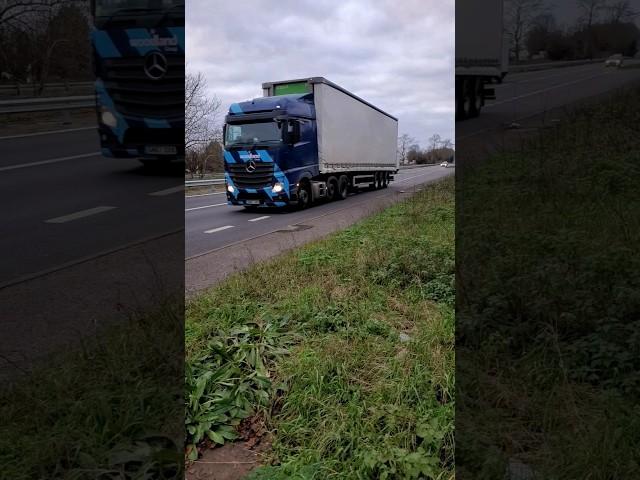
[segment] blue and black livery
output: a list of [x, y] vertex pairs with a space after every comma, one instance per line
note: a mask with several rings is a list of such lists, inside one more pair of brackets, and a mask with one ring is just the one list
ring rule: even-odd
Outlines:
[[180, 2], [173, 2], [173, 6], [163, 9], [137, 8], [115, 8], [110, 6], [118, 2], [102, 2], [98, 0], [93, 4], [94, 26], [91, 34], [94, 60], [96, 99], [98, 123], [102, 154], [107, 157], [138, 158], [144, 161], [161, 159], [172, 160], [184, 160], [184, 78], [185, 56], [184, 7]]
[[[274, 97], [264, 97], [231, 105], [226, 120], [225, 175], [228, 203], [232, 205], [257, 205], [256, 200], [260, 205], [280, 207], [298, 203], [298, 188], [301, 180], [314, 178], [319, 174], [315, 113], [312, 94], [293, 94]], [[259, 138], [256, 145], [229, 142], [229, 126], [251, 122], [259, 122], [267, 120], [280, 122], [280, 141], [261, 144]], [[273, 191], [276, 185], [282, 186], [280, 191]]]

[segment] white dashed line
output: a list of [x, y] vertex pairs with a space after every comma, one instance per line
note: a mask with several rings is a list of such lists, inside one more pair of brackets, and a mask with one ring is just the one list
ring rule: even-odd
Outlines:
[[180, 185], [175, 187], [174, 187], [155, 192], [149, 193], [150, 196], [163, 196], [183, 191], [184, 189], [184, 185]]
[[220, 203], [218, 204], [208, 205], [196, 207], [185, 209], [185, 212], [202, 209], [215, 207], [220, 206], [227, 205], [227, 203]]
[[113, 206], [100, 206], [93, 208], [84, 210], [63, 216], [58, 217], [51, 219], [45, 221], [45, 223], [65, 223], [90, 216], [105, 212], [117, 208]]
[[57, 158], [46, 160], [28, 163], [0, 167], [0, 172], [25, 168], [42, 165], [61, 162], [65, 161], [91, 157], [98, 156], [102, 154], [99, 152], [94, 152], [92, 153], [84, 154]]
[[228, 225], [226, 226], [220, 227], [204, 231], [205, 234], [209, 234], [214, 233], [228, 229], [232, 228], [235, 226]]
[[247, 220], [250, 222], [255, 222], [270, 218], [270, 216], [261, 216], [263, 217], [259, 217]]

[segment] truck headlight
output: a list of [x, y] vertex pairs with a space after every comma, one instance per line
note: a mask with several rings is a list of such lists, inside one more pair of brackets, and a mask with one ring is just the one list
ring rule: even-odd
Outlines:
[[101, 119], [104, 124], [110, 127], [115, 128], [117, 125], [117, 119], [112, 112], [104, 108], [101, 114]]
[[229, 193], [233, 193], [235, 189], [233, 185], [229, 185], [227, 186], [227, 190]]
[[284, 186], [279, 182], [277, 182], [273, 185], [272, 190], [272, 192], [275, 193], [279, 193], [283, 191], [284, 190]]

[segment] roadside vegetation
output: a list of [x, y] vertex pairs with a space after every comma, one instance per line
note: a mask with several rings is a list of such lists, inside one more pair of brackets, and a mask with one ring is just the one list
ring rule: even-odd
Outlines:
[[89, 480], [96, 479], [180, 478], [183, 471], [182, 441], [183, 437], [181, 389], [183, 351], [181, 344], [175, 341], [182, 337], [182, 305], [161, 308], [147, 316], [135, 316], [95, 338], [90, 338], [60, 354], [53, 356], [25, 377], [4, 378], [0, 396], [0, 453], [1, 477], [14, 480], [57, 479]]
[[544, 131], [521, 149], [497, 155], [473, 170], [465, 172], [457, 219], [457, 281], [458, 293], [456, 358], [458, 384], [456, 421], [458, 478], [490, 479], [502, 478], [510, 460], [516, 459], [545, 479], [591, 479], [640, 478], [640, 410], [640, 258], [638, 251], [640, 236], [640, 88], [620, 93], [599, 105], [577, 110], [558, 127]]
[[307, 478], [453, 479], [454, 464], [453, 424], [454, 412], [454, 186], [451, 178], [418, 191], [413, 197], [343, 231], [237, 275], [190, 301], [186, 311], [186, 394], [187, 456], [196, 460], [200, 450], [241, 438], [253, 443], [261, 440], [271, 444], [253, 478], [266, 479]]

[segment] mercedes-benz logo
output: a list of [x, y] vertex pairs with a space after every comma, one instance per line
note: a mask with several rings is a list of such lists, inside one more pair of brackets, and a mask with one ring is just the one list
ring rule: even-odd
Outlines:
[[246, 167], [246, 171], [249, 173], [251, 173], [255, 171], [256, 169], [256, 165], [254, 161], [252, 160], [250, 161], [249, 161]]
[[150, 79], [154, 80], [158, 80], [164, 77], [167, 72], [168, 64], [166, 57], [160, 52], [155, 51], [150, 53], [145, 57], [144, 66], [144, 70], [146, 74]]

